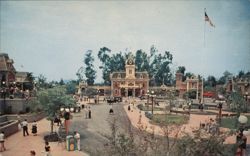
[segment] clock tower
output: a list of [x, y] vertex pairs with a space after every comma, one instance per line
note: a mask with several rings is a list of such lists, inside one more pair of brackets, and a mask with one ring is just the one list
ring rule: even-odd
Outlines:
[[133, 58], [131, 57], [129, 57], [126, 62], [126, 67], [125, 65], [126, 71], [126, 78], [130, 78], [134, 79], [135, 77], [135, 63]]

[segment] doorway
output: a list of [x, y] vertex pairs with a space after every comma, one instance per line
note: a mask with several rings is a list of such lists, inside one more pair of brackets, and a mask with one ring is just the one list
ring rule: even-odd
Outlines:
[[128, 89], [128, 96], [133, 96], [133, 89]]

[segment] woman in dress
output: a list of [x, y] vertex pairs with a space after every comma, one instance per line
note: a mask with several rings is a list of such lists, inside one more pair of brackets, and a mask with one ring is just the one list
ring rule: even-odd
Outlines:
[[32, 124], [32, 133], [35, 137], [37, 134], [37, 124], [35, 120]]

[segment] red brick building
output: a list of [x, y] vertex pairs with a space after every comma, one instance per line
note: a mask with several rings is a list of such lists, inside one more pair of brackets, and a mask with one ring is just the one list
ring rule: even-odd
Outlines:
[[179, 96], [182, 97], [183, 97], [184, 94], [188, 91], [193, 90], [197, 92], [196, 100], [197, 99], [199, 99], [199, 97], [202, 97], [203, 90], [202, 86], [203, 86], [201, 79], [200, 81], [199, 78], [195, 76], [187, 77], [187, 78], [184, 82], [183, 79], [184, 75], [182, 73], [178, 72], [176, 74], [176, 90], [180, 91], [179, 92]]
[[250, 76], [244, 76], [246, 77], [238, 78], [232, 78], [228, 80], [225, 86], [226, 88], [226, 92], [230, 93], [234, 91], [235, 90], [239, 89], [240, 93], [244, 96], [247, 102], [249, 103], [250, 99]]
[[15, 77], [16, 71], [13, 65], [14, 63], [14, 61], [13, 60], [9, 58], [8, 54], [4, 53], [0, 53], [0, 79], [1, 85], [5, 85], [7, 86], [11, 83], [15, 82]]

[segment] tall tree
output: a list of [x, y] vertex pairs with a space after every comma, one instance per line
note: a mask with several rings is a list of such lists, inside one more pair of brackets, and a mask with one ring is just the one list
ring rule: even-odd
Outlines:
[[167, 51], [166, 50], [162, 56], [161, 52], [159, 55], [157, 50], [154, 45], [150, 47], [150, 56], [148, 57], [149, 67], [147, 71], [148, 71], [150, 79], [154, 80], [153, 81], [153, 83], [151, 80], [151, 85], [161, 85], [163, 82], [164, 80], [164, 83], [170, 83], [172, 75], [170, 71], [170, 69], [169, 65], [173, 63], [172, 62], [173, 57], [171, 53]]
[[190, 72], [186, 72], [183, 77], [183, 81], [187, 80], [186, 79], [191, 77], [195, 75], [194, 74]]
[[[154, 81], [152, 82], [151, 80], [151, 84], [158, 85], [162, 84], [164, 79], [164, 83], [169, 83], [171, 80], [172, 75], [170, 72], [170, 68], [169, 66], [172, 62], [173, 57], [171, 53], [167, 51], [166, 50], [162, 56], [162, 54], [158, 54], [158, 50], [154, 47], [156, 46], [151, 46], [150, 51], [148, 56], [147, 53], [142, 50], [137, 50], [136, 52], [135, 59], [136, 71], [147, 71], [149, 75], [149, 78]], [[111, 73], [115, 71], [121, 71], [125, 70], [125, 63], [128, 57], [131, 53], [132, 52], [122, 54], [121, 52], [117, 54], [110, 55], [111, 50], [105, 47], [104, 47], [99, 50], [98, 57], [102, 63], [103, 75], [104, 82], [106, 85], [111, 83], [110, 82], [110, 77], [109, 79], [110, 73]]]
[[76, 74], [76, 75], [78, 79], [78, 81], [82, 81], [84, 78], [84, 70], [83, 66], [79, 68]]
[[31, 82], [33, 82], [35, 79], [35, 77], [34, 77], [32, 72], [28, 72], [27, 75], [27, 79]]
[[66, 94], [75, 94], [76, 90], [77, 82], [78, 81], [72, 80], [66, 83]]
[[230, 77], [232, 76], [232, 73], [231, 73], [227, 71], [226, 70], [223, 74], [223, 76], [219, 78], [218, 83], [219, 84], [225, 84]]
[[86, 66], [85, 71], [85, 75], [87, 79], [87, 81], [86, 79], [88, 85], [93, 85], [96, 77], [96, 71], [94, 69], [94, 64], [93, 66], [94, 59], [92, 55], [92, 50], [88, 50], [85, 55], [85, 57], [84, 62]]
[[215, 77], [213, 76], [208, 76], [206, 81], [205, 81], [204, 85], [210, 87], [215, 87], [217, 82]]
[[184, 75], [186, 68], [183, 66], [179, 66], [177, 70], [177, 72], [182, 73]]
[[47, 119], [51, 121], [51, 134], [53, 131], [53, 121], [56, 115], [60, 110], [60, 107], [72, 107], [76, 104], [75, 103], [71, 95], [67, 95], [65, 94], [66, 90], [63, 86], [59, 86], [57, 87], [56, 87], [48, 89], [43, 89], [38, 92], [38, 94], [37, 99], [42, 106], [42, 108], [46, 114], [47, 115]]
[[48, 86], [47, 79], [44, 75], [40, 74], [37, 78], [39, 88], [47, 88]]
[[61, 85], [65, 85], [64, 81], [61, 77], [59, 84]]
[[242, 78], [245, 74], [244, 71], [240, 70], [242, 71], [239, 71], [238, 76], [238, 78]]
[[102, 77], [104, 81], [105, 86], [106, 85], [110, 85], [110, 77], [109, 79], [110, 71], [111, 71], [109, 67], [110, 65], [109, 66], [110, 57], [109, 55], [111, 51], [109, 48], [105, 47], [102, 48], [101, 47], [98, 53], [98, 57], [102, 63], [102, 66], [101, 66], [103, 70]]

